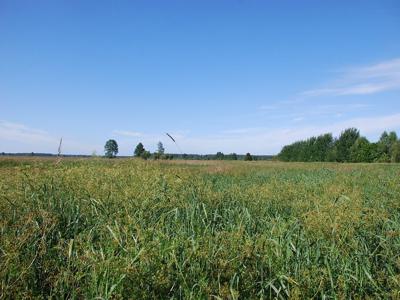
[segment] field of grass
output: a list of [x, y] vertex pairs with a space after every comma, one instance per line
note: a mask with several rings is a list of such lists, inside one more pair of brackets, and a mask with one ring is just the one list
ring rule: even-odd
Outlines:
[[67, 159], [58, 164], [52, 159], [20, 159], [2, 158], [0, 164], [0, 298], [64, 298], [201, 299], [299, 299], [400, 298], [400, 165], [255, 162], [223, 162], [145, 161], [126, 159]]

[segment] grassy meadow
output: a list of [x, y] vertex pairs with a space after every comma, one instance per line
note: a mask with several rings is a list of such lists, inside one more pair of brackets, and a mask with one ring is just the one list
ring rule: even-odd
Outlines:
[[297, 163], [225, 161], [147, 161], [132, 159], [65, 159], [58, 164], [54, 159], [16, 158], [1, 158], [0, 163], [0, 298], [9, 299], [27, 298], [150, 299], [371, 299], [400, 299], [400, 164], [375, 164]]

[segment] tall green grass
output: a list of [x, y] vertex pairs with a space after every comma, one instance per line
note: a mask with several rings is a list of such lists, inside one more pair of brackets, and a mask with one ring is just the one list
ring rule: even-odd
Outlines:
[[400, 165], [308, 164], [221, 162], [202, 163], [148, 162], [133, 160], [66, 160], [56, 166], [51, 160], [0, 161], [0, 298], [71, 298], [194, 299], [203, 298], [226, 299], [297, 299], [400, 298]]

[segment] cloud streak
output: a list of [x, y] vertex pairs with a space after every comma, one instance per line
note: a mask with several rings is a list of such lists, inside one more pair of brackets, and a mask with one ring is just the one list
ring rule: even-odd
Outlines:
[[326, 87], [308, 90], [301, 93], [301, 96], [309, 97], [328, 96], [364, 95], [372, 94], [387, 91], [400, 89], [400, 58], [382, 62], [377, 64], [355, 68], [351, 68], [347, 70], [340, 72], [340, 76], [336, 80]]
[[52, 137], [45, 131], [28, 127], [23, 124], [9, 122], [7, 121], [0, 121], [0, 139], [18, 142], [25, 143], [40, 143], [57, 142], [57, 139]]
[[111, 133], [114, 135], [128, 137], [141, 137], [143, 134], [140, 132], [133, 131], [121, 130], [115, 130]]
[[[32, 152], [55, 153], [57, 152], [58, 147], [61, 135], [57, 138], [46, 131], [39, 129], [29, 127], [24, 124], [0, 120], [0, 143], [1, 147], [0, 151], [9, 152]], [[89, 154], [94, 150], [103, 148], [99, 145], [94, 145], [72, 139], [68, 137], [63, 138], [62, 152], [68, 154]]]

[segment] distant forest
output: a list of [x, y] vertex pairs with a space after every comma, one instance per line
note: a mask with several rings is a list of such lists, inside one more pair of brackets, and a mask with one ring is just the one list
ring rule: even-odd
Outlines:
[[400, 141], [395, 132], [388, 133], [385, 131], [381, 136], [378, 142], [374, 143], [370, 142], [367, 138], [361, 136], [359, 130], [355, 128], [350, 128], [343, 131], [338, 138], [334, 138], [331, 133], [324, 134], [317, 137], [312, 137], [306, 140], [302, 140], [286, 146], [282, 149], [277, 158], [282, 161], [313, 162], [400, 162]]
[[[181, 154], [166, 154], [163, 159], [169, 159], [198, 160], [249, 160], [248, 155], [238, 154], [233, 153], [231, 154], [223, 154], [221, 151], [216, 154]], [[1, 152], [0, 156], [10, 156], [23, 157], [27, 156], [42, 157], [57, 157], [58, 154], [29, 152], [30, 153], [9, 153]], [[271, 160], [275, 157], [272, 155], [251, 155], [251, 160]], [[62, 154], [63, 157], [90, 158], [95, 155], [80, 155]], [[115, 158], [130, 158], [133, 156], [118, 156]], [[152, 159], [156, 159], [154, 153], [148, 158]]]

